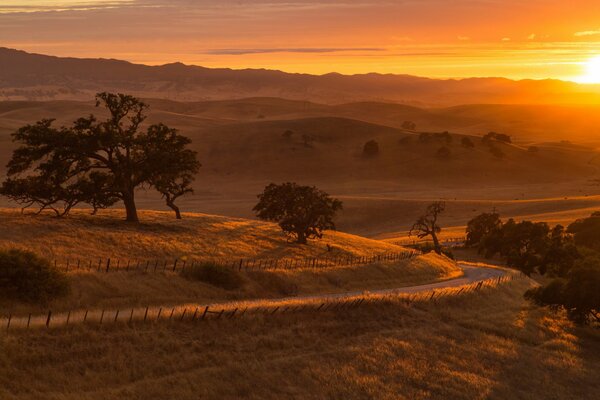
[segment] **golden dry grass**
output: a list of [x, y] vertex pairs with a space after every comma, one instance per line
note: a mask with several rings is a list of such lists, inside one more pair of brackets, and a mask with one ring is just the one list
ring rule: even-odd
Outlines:
[[[172, 213], [153, 211], [140, 211], [142, 223], [138, 225], [124, 222], [122, 210], [106, 210], [93, 217], [85, 210], [76, 210], [67, 218], [58, 219], [48, 213], [37, 216], [30, 213], [22, 214], [17, 209], [0, 209], [0, 248], [24, 248], [40, 254], [50, 259], [57, 259], [61, 262], [78, 259], [89, 260], [108, 258], [125, 260], [224, 259], [232, 260], [242, 258], [296, 258], [344, 256], [364, 256], [405, 251], [403, 247], [340, 232], [327, 232], [322, 240], [310, 242], [307, 246], [290, 244], [277, 225], [258, 221], [202, 214], [184, 214], [184, 220], [175, 220]], [[332, 247], [332, 252], [327, 251], [328, 244]]]
[[273, 317], [257, 317], [199, 323], [155, 324], [131, 328], [119, 325], [101, 328], [94, 326], [0, 335], [0, 398], [5, 399], [171, 399], [280, 399], [284, 398], [399, 399], [594, 399], [600, 388], [600, 331], [572, 326], [564, 317], [532, 306], [523, 300], [522, 293], [530, 285], [521, 281], [510, 285], [441, 303], [410, 308], [395, 302], [364, 306], [346, 312], [296, 313]]
[[462, 275], [462, 271], [452, 260], [433, 254], [426, 254], [413, 259], [390, 263], [318, 269], [259, 271], [239, 271], [243, 284], [239, 289], [227, 290], [205, 283], [188, 279], [177, 273], [80, 273], [68, 274], [72, 284], [72, 291], [66, 298], [58, 299], [48, 304], [36, 305], [5, 300], [0, 299], [0, 310], [7, 310], [14, 315], [32, 313], [43, 313], [51, 309], [56, 312], [66, 310], [126, 308], [148, 306], [169, 306], [187, 303], [207, 303], [262, 298], [271, 298], [323, 294], [333, 294], [351, 291], [393, 288], [429, 283], [456, 278]]

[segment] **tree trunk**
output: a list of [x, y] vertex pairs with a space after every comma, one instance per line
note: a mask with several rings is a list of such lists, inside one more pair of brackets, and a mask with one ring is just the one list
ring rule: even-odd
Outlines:
[[131, 193], [124, 194], [123, 199], [126, 211], [126, 221], [131, 222], [139, 222], [139, 220], [133, 192]]
[[435, 252], [438, 254], [442, 254], [442, 250], [437, 236], [435, 232], [432, 232], [431, 235], [433, 240]]
[[307, 240], [306, 235], [304, 232], [297, 232], [297, 243], [300, 244], [307, 244]]
[[166, 202], [167, 206], [171, 208], [175, 213], [176, 217], [178, 220], [182, 219], [181, 213], [179, 207], [175, 205], [175, 203], [171, 200], [167, 200]]

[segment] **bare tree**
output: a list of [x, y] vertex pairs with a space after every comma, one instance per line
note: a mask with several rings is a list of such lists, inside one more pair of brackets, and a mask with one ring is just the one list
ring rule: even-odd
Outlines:
[[442, 252], [441, 246], [437, 235], [441, 232], [441, 228], [438, 223], [438, 216], [445, 211], [445, 202], [434, 202], [428, 206], [424, 215], [418, 218], [418, 219], [413, 225], [409, 233], [409, 236], [414, 235], [421, 239], [431, 235], [436, 253], [441, 254]]

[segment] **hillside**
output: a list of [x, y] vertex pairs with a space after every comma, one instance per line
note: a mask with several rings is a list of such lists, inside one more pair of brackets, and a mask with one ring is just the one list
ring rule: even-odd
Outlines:
[[[262, 259], [273, 258], [302, 258], [342, 256], [363, 256], [406, 251], [405, 248], [340, 232], [326, 232], [323, 240], [313, 242], [308, 246], [290, 244], [277, 225], [263, 222], [202, 214], [186, 214], [184, 220], [176, 221], [170, 213], [147, 211], [140, 212], [141, 225], [131, 225], [122, 220], [123, 210], [106, 210], [95, 216], [90, 216], [87, 210], [75, 210], [69, 218], [58, 219], [49, 214], [39, 215], [23, 214], [13, 209], [2, 209], [0, 213], [0, 248], [24, 248], [58, 261], [62, 263], [79, 259], [96, 262], [99, 258], [111, 258], [115, 260], [150, 260], [171, 261], [175, 259], [188, 260], [238, 260], [242, 258]], [[331, 252], [327, 251], [327, 245], [331, 245]]]
[[293, 74], [267, 70], [246, 70], [212, 69], [176, 63], [153, 67], [118, 60], [62, 58], [29, 53], [0, 47], [0, 99], [10, 100], [87, 99], [95, 92], [104, 90], [129, 92], [138, 96], [166, 98], [180, 100], [230, 99], [254, 96], [270, 96], [330, 103], [338, 103], [358, 101], [383, 101], [446, 106], [477, 103], [558, 104], [590, 104], [598, 101], [600, 94], [597, 87], [559, 81], [512, 81], [507, 79], [487, 78], [452, 80], [436, 80], [403, 75], [364, 74], [348, 76], [334, 73], [323, 75]]
[[436, 304], [407, 307], [404, 302], [393, 301], [381, 302], [346, 311], [300, 312], [216, 321], [137, 324], [132, 328], [125, 324], [100, 326], [95, 324], [0, 336], [4, 362], [0, 364], [0, 397], [26, 399], [136, 399], [176, 398], [182, 400], [202, 398], [219, 399], [343, 398], [348, 399], [380, 398], [433, 399], [594, 399], [599, 389], [600, 338], [597, 330], [576, 327], [561, 314], [532, 306], [521, 295], [531, 285], [523, 280], [508, 286]]

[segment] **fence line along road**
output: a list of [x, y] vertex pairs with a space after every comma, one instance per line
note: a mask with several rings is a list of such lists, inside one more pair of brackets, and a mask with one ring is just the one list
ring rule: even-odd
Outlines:
[[82, 309], [53, 313], [50, 309], [47, 314], [16, 316], [10, 313], [0, 318], [0, 326], [4, 327], [3, 331], [15, 331], [45, 328], [45, 329], [66, 327], [70, 325], [83, 324], [100, 327], [106, 325], [119, 323], [131, 325], [164, 322], [197, 322], [213, 320], [222, 320], [246, 317], [270, 317], [287, 313], [331, 311], [337, 313], [346, 312], [364, 305], [378, 305], [390, 301], [399, 301], [408, 306], [415, 304], [431, 303], [436, 304], [439, 300], [479, 293], [485, 288], [494, 288], [523, 276], [511, 273], [459, 286], [445, 287], [411, 293], [399, 292], [392, 292], [353, 294], [346, 296], [320, 297], [316, 296], [304, 299], [259, 300], [208, 305], [190, 304], [172, 307], [151, 306], [125, 309], [99, 310]]
[[180, 272], [199, 265], [208, 263], [236, 270], [260, 270], [322, 268], [338, 266], [344, 266], [367, 265], [376, 263], [397, 261], [410, 259], [420, 254], [419, 251], [406, 251], [359, 257], [342, 255], [327, 257], [304, 258], [258, 259], [195, 259], [190, 261], [177, 259], [171, 261], [163, 260], [126, 260], [110, 258], [100, 258], [96, 260], [67, 260], [63, 262], [54, 261], [55, 268], [67, 272], [81, 271], [86, 272], [144, 272], [148, 273], [167, 272]]

